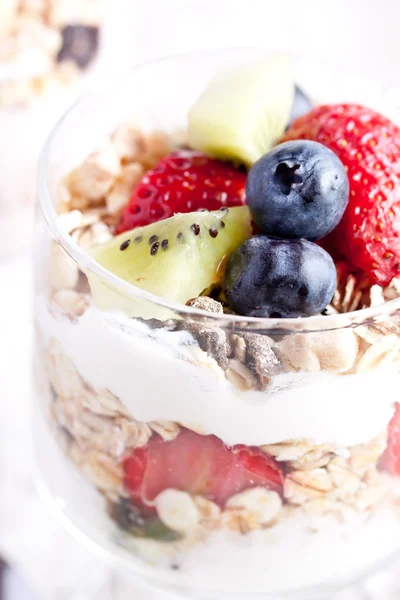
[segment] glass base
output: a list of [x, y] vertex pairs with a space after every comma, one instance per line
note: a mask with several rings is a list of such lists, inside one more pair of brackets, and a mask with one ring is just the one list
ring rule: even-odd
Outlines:
[[[111, 600], [133, 600], [171, 600], [179, 597], [168, 592], [154, 591], [143, 588], [117, 571], [112, 571], [101, 581], [98, 577], [95, 581], [92, 576], [77, 589], [73, 593], [67, 600]], [[392, 568], [386, 572], [382, 572], [360, 584], [352, 587], [338, 594], [318, 596], [319, 600], [383, 600], [397, 600], [400, 596], [400, 585], [397, 574], [399, 569]], [[287, 600], [281, 596], [268, 596], [268, 600]], [[291, 596], [300, 600], [310, 600], [309, 597], [299, 596]], [[248, 600], [247, 596], [236, 600]]]
[[50, 432], [49, 425], [38, 410], [33, 415], [33, 425], [36, 466], [35, 476], [39, 493], [62, 524], [94, 557], [83, 570], [83, 575], [73, 592], [66, 600], [133, 600], [164, 600], [182, 598], [197, 600], [249, 600], [253, 598], [259, 600], [378, 600], [400, 600], [400, 579], [396, 582], [393, 557], [387, 557], [372, 569], [337, 582], [333, 585], [319, 586], [315, 589], [297, 590], [287, 593], [270, 593], [216, 592], [198, 589], [189, 585], [177, 585], [175, 581], [167, 580], [158, 569], [131, 559], [132, 555], [116, 543], [113, 534], [114, 529], [104, 510], [103, 499], [83, 478], [78, 469], [64, 457]]

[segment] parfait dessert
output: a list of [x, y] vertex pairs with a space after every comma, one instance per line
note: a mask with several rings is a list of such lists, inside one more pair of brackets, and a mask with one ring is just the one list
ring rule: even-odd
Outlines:
[[[115, 114], [107, 125], [111, 132], [104, 143], [50, 177], [43, 209], [53, 235], [43, 233], [37, 256], [38, 263], [36, 320], [41, 361], [46, 373], [42, 386], [43, 410], [37, 447], [48, 472], [47, 483], [77, 527], [147, 579], [202, 598], [263, 593], [283, 597], [292, 590], [303, 590], [304, 599], [325, 586], [342, 586], [376, 566], [399, 548], [400, 416], [396, 393], [400, 379], [400, 203], [400, 129], [386, 117], [358, 103], [313, 105], [304, 90], [295, 86], [288, 58], [280, 56], [241, 61], [207, 76], [188, 98], [188, 107], [175, 123], [154, 129], [150, 119], [124, 121], [115, 129]], [[57, 210], [46, 204], [50, 195]]]
[[0, 255], [19, 250], [27, 244], [31, 236], [31, 216], [35, 191], [35, 173], [39, 152], [51, 128], [77, 95], [81, 78], [94, 61], [99, 47], [102, 18], [101, 0], [0, 0], [0, 125], [2, 133], [2, 141], [0, 155], [2, 170], [0, 181]]

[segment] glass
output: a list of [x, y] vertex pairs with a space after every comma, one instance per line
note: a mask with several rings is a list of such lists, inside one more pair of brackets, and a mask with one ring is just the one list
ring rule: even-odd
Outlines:
[[[114, 130], [133, 115], [144, 131], [184, 129], [188, 110], [218, 68], [261, 56], [257, 50], [230, 50], [170, 58], [137, 67], [109, 90], [87, 98], [73, 107], [54, 131], [42, 155], [39, 173], [39, 209], [35, 240], [38, 403], [34, 410], [35, 442], [41, 481], [70, 528], [84, 541], [116, 564], [150, 585], [193, 598], [319, 598], [352, 583], [388, 561], [400, 546], [400, 521], [396, 512], [397, 478], [386, 471], [394, 465], [386, 451], [388, 427], [395, 410], [392, 392], [399, 385], [400, 331], [400, 303], [393, 289], [383, 290], [387, 303], [353, 312], [301, 319], [254, 319], [206, 312], [197, 308], [173, 305], [120, 280], [94, 262], [69, 233], [75, 226], [55, 213], [61, 204], [60, 181], [90, 153], [107, 141]], [[333, 78], [326, 64], [318, 65], [294, 57], [295, 80], [317, 101], [361, 101], [384, 108], [387, 89], [364, 76]], [[360, 291], [343, 272], [335, 303], [339, 313]], [[93, 306], [89, 283], [112, 291], [117, 311]]]

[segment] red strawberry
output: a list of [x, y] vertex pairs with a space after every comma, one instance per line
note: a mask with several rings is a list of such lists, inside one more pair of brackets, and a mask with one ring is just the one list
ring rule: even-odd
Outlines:
[[390, 422], [388, 428], [387, 447], [382, 457], [381, 457], [379, 465], [381, 469], [390, 473], [400, 475], [400, 404], [397, 403], [395, 413]]
[[199, 494], [223, 506], [232, 495], [249, 488], [261, 486], [281, 492], [283, 483], [282, 473], [277, 463], [257, 448], [242, 446], [228, 447], [218, 438], [212, 435], [204, 436], [183, 428], [173, 441], [165, 442], [158, 434], [152, 437], [146, 447], [137, 449], [124, 461], [124, 484], [134, 502], [145, 508], [163, 490], [170, 488], [186, 491], [192, 494]]
[[317, 107], [295, 121], [286, 133], [283, 141], [298, 139], [311, 139], [327, 146], [339, 156], [347, 171], [350, 184], [350, 202], [340, 224], [322, 243], [326, 248], [342, 255], [354, 266], [364, 271], [371, 279], [373, 283], [388, 284], [392, 278], [400, 276], [400, 129], [388, 119], [372, 110], [358, 105], [344, 104]]
[[168, 218], [177, 213], [184, 213], [196, 211], [200, 209], [217, 210], [223, 206], [237, 206], [245, 204], [245, 190], [246, 172], [227, 163], [214, 159], [209, 158], [205, 155], [198, 152], [186, 151], [180, 151], [171, 154], [160, 161], [154, 169], [148, 171], [134, 191], [118, 225], [116, 231], [118, 233]]

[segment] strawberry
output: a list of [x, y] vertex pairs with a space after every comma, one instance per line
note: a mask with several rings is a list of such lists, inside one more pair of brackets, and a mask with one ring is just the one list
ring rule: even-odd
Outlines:
[[400, 475], [400, 404], [397, 402], [395, 412], [388, 426], [387, 447], [383, 455], [380, 460], [379, 467], [383, 470], [395, 475]]
[[146, 447], [136, 449], [123, 461], [124, 484], [134, 503], [149, 510], [149, 505], [159, 493], [166, 489], [171, 488], [203, 496], [223, 506], [232, 495], [249, 488], [260, 486], [282, 492], [283, 476], [277, 463], [259, 449], [243, 446], [227, 447], [220, 439], [213, 435], [203, 436], [183, 427], [178, 435], [173, 441], [165, 442], [159, 435], [154, 435], [149, 441]]
[[177, 213], [186, 213], [202, 209], [217, 210], [224, 206], [239, 206], [245, 204], [245, 188], [246, 172], [227, 163], [214, 159], [209, 158], [205, 155], [198, 152], [186, 151], [179, 151], [171, 154], [160, 161], [155, 168], [147, 172], [145, 176], [134, 190], [128, 204], [116, 229], [116, 233], [121, 233], [125, 231], [170, 217]]
[[372, 110], [358, 105], [344, 104], [317, 107], [295, 121], [286, 132], [283, 141], [298, 139], [310, 139], [324, 144], [337, 154], [343, 163], [348, 174], [350, 186], [350, 201], [342, 220], [334, 231], [322, 242], [323, 246], [335, 255], [342, 255], [352, 266], [362, 270], [375, 283], [385, 285], [400, 274], [400, 129], [388, 119]]

